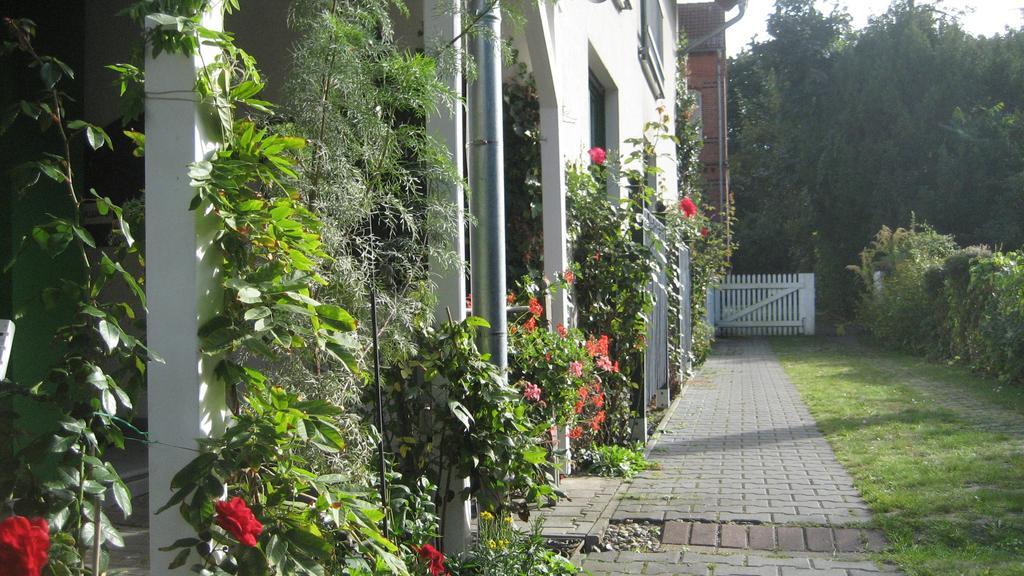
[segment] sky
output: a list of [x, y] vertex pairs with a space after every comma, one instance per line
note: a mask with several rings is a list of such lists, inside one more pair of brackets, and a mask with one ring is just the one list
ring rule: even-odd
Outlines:
[[[1006, 26], [1019, 29], [1024, 23], [1024, 18], [1021, 11], [1024, 7], [1024, 0], [941, 0], [936, 2], [939, 8], [952, 13], [965, 12], [960, 20], [966, 30], [971, 34], [987, 36], [1003, 32]], [[775, 0], [748, 0], [747, 12], [742, 19], [727, 30], [727, 45], [729, 56], [736, 55], [755, 37], [763, 40], [767, 39], [766, 24], [767, 19], [774, 9]], [[890, 4], [890, 0], [817, 0], [818, 8], [829, 13], [836, 4], [846, 8], [853, 18], [853, 27], [860, 28], [867, 24], [869, 17], [884, 13]], [[727, 14], [727, 18], [735, 15], [737, 8]]]

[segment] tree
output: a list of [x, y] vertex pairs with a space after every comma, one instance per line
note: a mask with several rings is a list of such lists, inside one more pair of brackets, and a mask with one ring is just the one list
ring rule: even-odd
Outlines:
[[845, 267], [856, 260], [857, 250], [883, 225], [897, 226], [909, 222], [913, 213], [963, 244], [986, 243], [1015, 248], [1022, 244], [1022, 169], [1024, 165], [1019, 124], [1024, 90], [1024, 47], [1020, 31], [985, 39], [967, 35], [955, 19], [927, 4], [895, 0], [887, 13], [872, 20], [865, 29], [851, 33], [847, 14], [836, 12], [826, 15], [816, 10], [810, 0], [779, 0], [769, 22], [770, 40], [752, 45], [732, 63], [731, 106], [732, 173], [739, 221], [736, 234], [742, 248], [734, 263], [739, 272], [769, 272], [813, 268], [818, 276], [819, 298], [823, 312], [838, 318], [849, 318], [860, 289]]

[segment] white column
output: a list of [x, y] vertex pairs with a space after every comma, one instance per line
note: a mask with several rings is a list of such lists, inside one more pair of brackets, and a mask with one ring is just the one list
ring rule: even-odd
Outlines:
[[[553, 24], [556, 10], [552, 2], [535, 2], [527, 8], [526, 34], [530, 47], [531, 64], [537, 84], [540, 103], [540, 115], [544, 258], [544, 276], [550, 282], [554, 282], [569, 266], [568, 241], [566, 222], [565, 162], [568, 156], [563, 149], [564, 145], [559, 93], [558, 70]], [[559, 324], [574, 325], [566, 291], [559, 291], [551, 297], [548, 309], [548, 318], [552, 329]], [[559, 426], [555, 447], [565, 455], [558, 461], [558, 473], [571, 474], [571, 447], [566, 428]]]
[[[213, 227], [200, 208], [195, 212], [188, 209], [195, 192], [189, 185], [188, 164], [208, 157], [215, 145], [207, 130], [211, 123], [208, 110], [200, 110], [193, 89], [202, 60], [212, 61], [213, 51], [200, 57], [163, 53], [155, 59], [147, 52], [145, 64], [146, 78], [146, 204], [145, 208], [147, 256], [146, 285], [149, 308], [147, 323], [148, 345], [166, 361], [148, 363], [148, 408], [150, 437], [156, 442], [149, 447], [150, 575], [186, 574], [188, 569], [168, 570], [173, 554], [158, 549], [195, 533], [174, 509], [156, 516], [155, 512], [171, 498], [170, 481], [174, 474], [195, 457], [196, 439], [220, 433], [228, 416], [223, 385], [212, 374], [214, 360], [202, 356], [197, 335], [198, 327], [215, 314], [221, 300], [218, 277], [218, 256], [212, 251]], [[205, 16], [203, 25], [212, 29], [222, 29], [219, 6]]]
[[[561, 142], [561, 115], [557, 106], [545, 101], [542, 94], [540, 111], [541, 127], [541, 156], [544, 252], [544, 270], [545, 278], [555, 283], [569, 266], [565, 177], [565, 163], [567, 155], [563, 153]], [[553, 295], [551, 309], [547, 313], [553, 328], [560, 323], [571, 326], [571, 316], [566, 291], [559, 291]]]
[[[444, 195], [454, 209], [456, 216], [456, 229], [445, 247], [454, 253], [456, 261], [454, 265], [432, 260], [430, 264], [431, 277], [436, 287], [437, 304], [435, 310], [435, 321], [439, 323], [448, 322], [449, 317], [457, 322], [466, 318], [465, 259], [464, 189], [457, 183], [432, 192]], [[461, 179], [463, 172], [463, 109], [461, 103], [456, 103], [453, 110], [442, 106], [427, 118], [427, 128], [430, 135], [446, 145], [452, 161]], [[461, 14], [452, 12], [452, 4], [443, 0], [424, 0], [424, 26], [425, 48], [428, 53], [450, 41], [461, 31]], [[457, 498], [447, 505], [443, 520], [445, 553], [458, 554], [468, 547], [470, 539], [470, 501]], [[456, 62], [451, 75], [443, 80], [454, 93], [462, 93], [462, 81], [460, 63]], [[470, 485], [468, 479], [452, 479], [450, 488], [457, 491]], [[448, 483], [445, 477], [441, 484]]]

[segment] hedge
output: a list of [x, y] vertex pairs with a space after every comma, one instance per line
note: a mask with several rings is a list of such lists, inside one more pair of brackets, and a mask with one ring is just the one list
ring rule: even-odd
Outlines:
[[[862, 254], [862, 265], [849, 267], [862, 275], [866, 288], [859, 312], [860, 321], [880, 343], [908, 352], [966, 364], [979, 371], [994, 376], [1006, 383], [1024, 384], [1024, 252], [993, 252], [984, 246], [958, 248], [950, 237], [941, 235], [926, 226], [914, 224], [909, 230], [884, 228]], [[883, 272], [877, 281], [876, 272]]]

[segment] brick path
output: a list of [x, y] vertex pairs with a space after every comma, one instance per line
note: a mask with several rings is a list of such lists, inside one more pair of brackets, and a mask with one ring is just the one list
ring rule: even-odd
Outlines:
[[589, 555], [583, 565], [594, 574], [763, 574], [782, 576], [794, 574], [851, 576], [882, 572], [861, 553], [884, 546], [877, 533], [858, 528], [871, 519], [869, 511], [840, 464], [765, 341], [753, 338], [718, 342], [711, 360], [687, 389], [650, 455], [661, 467], [639, 475], [620, 498], [612, 520], [641, 519], [665, 522], [661, 551], [649, 553], [602, 552]]

